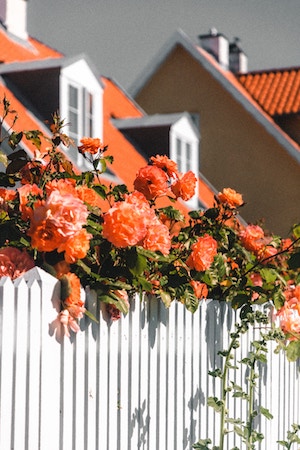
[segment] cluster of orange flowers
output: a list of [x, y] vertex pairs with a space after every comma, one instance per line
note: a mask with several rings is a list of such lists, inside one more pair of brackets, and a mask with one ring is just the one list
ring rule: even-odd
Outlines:
[[[20, 219], [16, 229], [27, 241], [26, 249], [31, 250], [31, 257], [27, 252], [11, 247], [9, 235], [4, 248], [0, 250], [0, 276], [8, 276], [13, 279], [34, 266], [35, 262], [32, 256], [38, 254], [41, 261], [51, 264], [56, 276], [67, 289], [62, 289], [61, 309], [51, 327], [59, 337], [79, 330], [78, 322], [86, 312], [81, 295], [80, 282], [102, 283], [108, 300], [108, 309], [113, 321], [120, 317], [118, 306], [122, 303], [124, 311], [129, 308], [128, 293], [121, 285], [132, 282], [134, 275], [126, 267], [127, 249], [140, 249], [140, 257], [144, 258], [138, 273], [137, 287], [162, 296], [166, 292], [181, 301], [193, 302], [189, 307], [194, 311], [200, 300], [217, 293], [216, 288], [222, 293], [232, 284], [228, 277], [235, 278], [238, 291], [243, 269], [247, 276], [247, 280], [242, 287], [249, 296], [249, 303], [259, 299], [261, 290], [267, 285], [267, 296], [272, 289], [257, 268], [257, 264], [266, 264], [291, 246], [291, 241], [281, 240], [279, 244], [271, 237], [267, 236], [259, 225], [235, 226], [236, 209], [243, 205], [242, 195], [227, 187], [216, 196], [212, 216], [202, 211], [187, 223], [181, 224], [179, 219], [167, 215], [165, 208], [156, 209], [156, 200], [162, 196], [187, 201], [195, 195], [197, 180], [193, 172], [179, 173], [177, 165], [166, 156], [157, 155], [151, 158], [151, 163], [139, 170], [134, 181], [134, 191], [123, 193], [113, 202], [110, 196], [108, 210], [103, 213], [103, 200], [107, 197], [99, 195], [95, 185], [100, 173], [95, 165], [103, 156], [103, 145], [99, 139], [83, 138], [78, 150], [93, 166], [92, 177], [75, 176], [71, 163], [61, 162], [59, 158], [52, 165], [51, 154], [43, 159], [30, 161], [23, 165], [18, 174], [21, 185], [15, 189], [0, 188], [0, 209], [6, 220]], [[278, 313], [282, 329], [288, 333], [300, 333], [300, 288], [296, 281], [284, 291], [285, 301]], [[120, 284], [114, 283], [113, 289], [105, 288], [102, 271], [104, 247], [110, 258], [103, 273], [117, 277]], [[47, 256], [54, 253], [58, 259], [50, 263]], [[257, 269], [252, 273], [248, 270], [250, 262]], [[174, 224], [178, 225], [177, 232], [173, 234]], [[60, 136], [59, 130], [55, 127], [55, 136]], [[55, 147], [54, 158], [59, 154]], [[229, 234], [233, 243], [229, 245]], [[143, 252], [149, 256], [147, 262]], [[75, 272], [83, 277], [78, 278]], [[86, 269], [80, 270], [84, 264]]]

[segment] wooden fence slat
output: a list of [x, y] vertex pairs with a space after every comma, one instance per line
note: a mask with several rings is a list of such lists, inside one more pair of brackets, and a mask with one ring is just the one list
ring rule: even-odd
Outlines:
[[[128, 424], [130, 423], [130, 411], [129, 407], [130, 405], [129, 384], [131, 381], [131, 371], [129, 370], [130, 364], [130, 326], [129, 313], [126, 317], [126, 320], [121, 320], [120, 323], [121, 328], [120, 333], [120, 343], [118, 355], [118, 363], [119, 367], [118, 374], [118, 391], [119, 425], [118, 429], [119, 439], [117, 450], [128, 447], [128, 443], [130, 439], [130, 432]], [[132, 305], [133, 308], [137, 306]]]
[[12, 448], [11, 435], [12, 426], [14, 421], [13, 416], [13, 385], [14, 373], [13, 366], [14, 344], [14, 334], [15, 304], [15, 292], [14, 287], [9, 279], [2, 278], [0, 281], [0, 288], [1, 334], [1, 360], [0, 391], [0, 448], [7, 449]]
[[14, 386], [13, 399], [14, 397], [13, 408], [14, 412], [12, 429], [13, 435], [12, 447], [17, 449], [22, 448], [26, 439], [25, 425], [26, 417], [26, 381], [27, 374], [28, 330], [28, 289], [24, 279], [19, 279], [15, 284], [16, 289], [15, 308], [15, 341], [14, 364]]
[[39, 450], [39, 428], [38, 424], [40, 423], [40, 377], [41, 355], [41, 343], [40, 339], [41, 331], [41, 302], [35, 300], [41, 298], [41, 289], [36, 279], [31, 285], [29, 291], [29, 317], [28, 321], [29, 333], [28, 365], [27, 398], [27, 408], [26, 415], [28, 435], [28, 450]]

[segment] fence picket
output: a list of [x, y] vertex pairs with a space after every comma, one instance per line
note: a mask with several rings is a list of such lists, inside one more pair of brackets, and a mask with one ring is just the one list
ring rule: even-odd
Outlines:
[[13, 397], [13, 389], [14, 369], [13, 365], [14, 345], [14, 335], [15, 301], [15, 292], [14, 287], [10, 280], [6, 278], [0, 279], [0, 292], [1, 296], [0, 300], [1, 316], [1, 374], [0, 378], [1, 382], [0, 397], [0, 448], [9, 449], [12, 447], [11, 437], [12, 438], [11, 432], [13, 423], [13, 407], [12, 403]]
[[[96, 324], [86, 317], [81, 322], [81, 331], [60, 343], [48, 326], [55, 320], [59, 307], [59, 285], [56, 279], [36, 267], [13, 283], [7, 277], [0, 280], [0, 450], [129, 450], [133, 449], [152, 450], [189, 450], [197, 439], [209, 437], [217, 441], [219, 426], [219, 415], [206, 405], [207, 396], [220, 396], [219, 379], [208, 376], [207, 371], [222, 363], [218, 350], [227, 348], [236, 318], [235, 312], [225, 303], [203, 302], [194, 315], [186, 311], [183, 305], [174, 302], [168, 310], [157, 297], [141, 300], [138, 296], [132, 299], [130, 312], [118, 322], [112, 322], [107, 315], [105, 306], [98, 306], [95, 293], [87, 291], [87, 304], [100, 321]], [[275, 418], [269, 422], [264, 417], [258, 418], [258, 428], [265, 436], [265, 440], [258, 446], [259, 450], [278, 449], [277, 439], [284, 439], [292, 424], [300, 421], [299, 363], [287, 363], [284, 355], [273, 355], [274, 343], [269, 343], [268, 364], [260, 364], [256, 398], [258, 403], [270, 410]], [[259, 336], [259, 330], [251, 330], [240, 338], [241, 346], [236, 350], [234, 362], [239, 363], [247, 354], [251, 340]], [[246, 421], [245, 400], [230, 398], [228, 404], [231, 414]], [[229, 379], [246, 389], [245, 370], [231, 370]], [[226, 450], [233, 447], [244, 448], [241, 440], [230, 433], [226, 439]]]

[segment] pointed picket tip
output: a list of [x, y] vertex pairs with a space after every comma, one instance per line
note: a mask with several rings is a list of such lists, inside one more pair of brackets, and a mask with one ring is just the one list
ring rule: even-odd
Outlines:
[[23, 278], [25, 280], [29, 287], [33, 284], [34, 281], [38, 281], [43, 282], [50, 283], [54, 285], [58, 282], [58, 279], [54, 277], [50, 274], [39, 267], [35, 265], [35, 267], [26, 272], [19, 278]]
[[23, 286], [22, 285], [27, 288], [27, 284], [26, 281], [23, 276], [21, 276], [17, 278], [13, 281], [13, 283], [15, 287], [15, 288], [19, 288]]
[[0, 277], [0, 287], [2, 286], [13, 285], [13, 282], [10, 277], [4, 276], [2, 277]]

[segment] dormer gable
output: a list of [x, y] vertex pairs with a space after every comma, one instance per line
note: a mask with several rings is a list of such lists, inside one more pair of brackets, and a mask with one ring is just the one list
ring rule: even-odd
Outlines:
[[[125, 136], [147, 159], [158, 154], [167, 154], [171, 159], [177, 163], [179, 172], [183, 173], [191, 171], [198, 177], [199, 171], [199, 151], [200, 135], [197, 124], [198, 122], [198, 116], [183, 112], [184, 113], [162, 114], [146, 115], [139, 118], [117, 119], [112, 119], [114, 126], [120, 130]], [[198, 208], [198, 196], [196, 195], [186, 203], [189, 208], [194, 209]]]
[[[61, 58], [0, 65], [0, 75], [6, 85], [23, 105], [42, 122], [48, 125], [52, 122], [52, 114], [58, 112], [65, 125], [63, 131], [71, 137], [77, 146], [83, 136], [103, 138], [103, 86], [92, 65], [86, 56], [82, 55], [75, 58]], [[85, 161], [75, 148], [66, 149], [75, 164], [80, 168], [85, 165]]]

